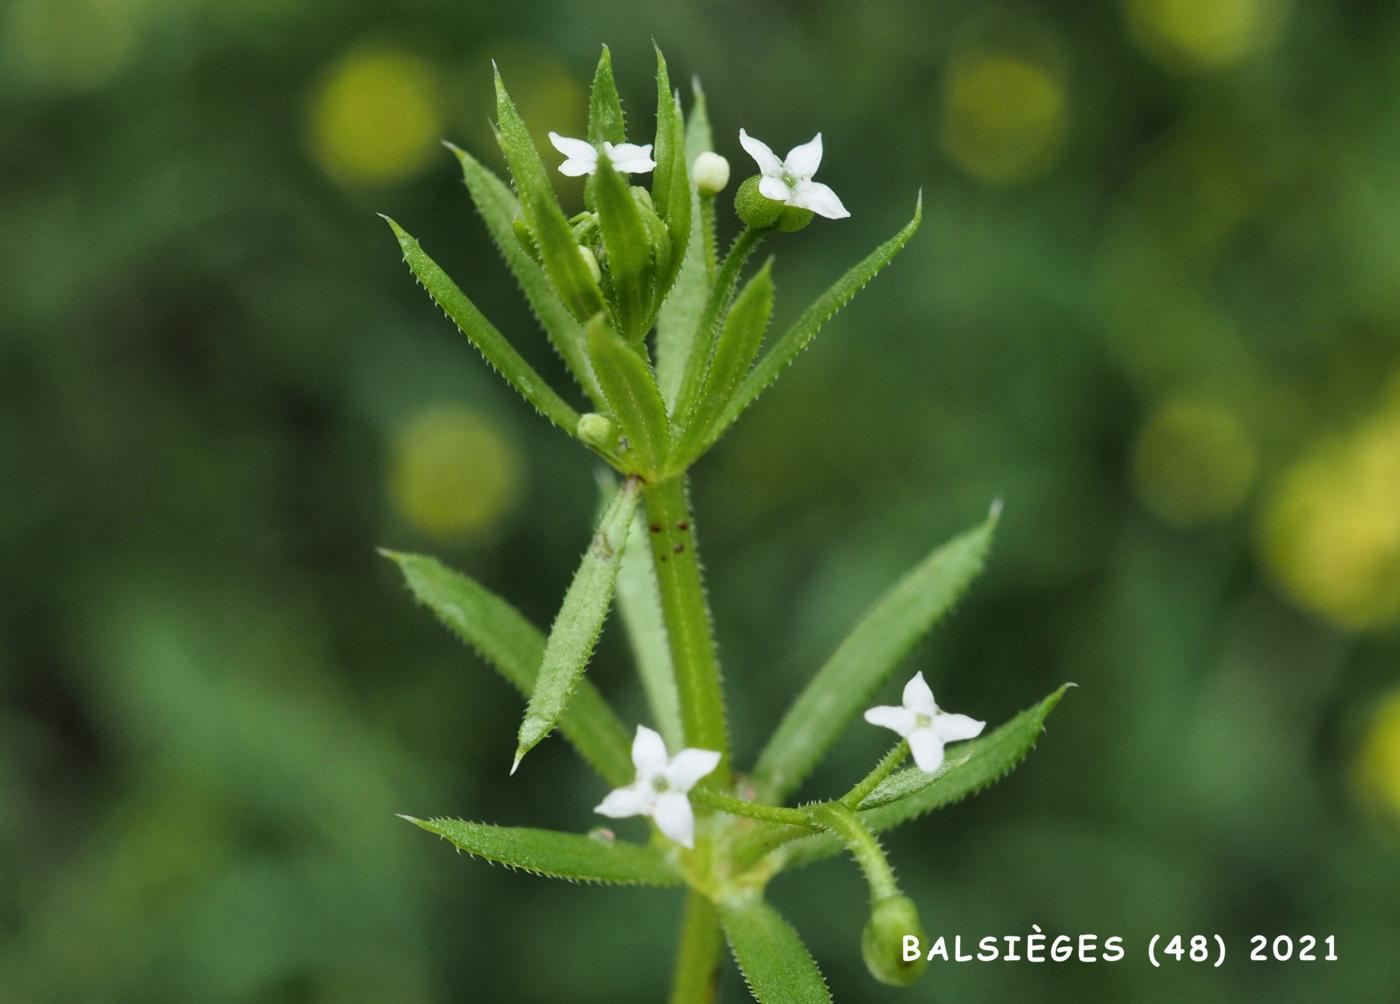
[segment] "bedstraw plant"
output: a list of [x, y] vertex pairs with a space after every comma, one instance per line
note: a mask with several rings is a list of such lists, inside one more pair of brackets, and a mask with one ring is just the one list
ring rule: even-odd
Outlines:
[[[649, 145], [631, 143], [606, 47], [593, 80], [586, 138], [550, 135], [562, 175], [585, 176], [582, 210], [571, 214], [558, 202], [547, 167], [497, 73], [496, 134], [511, 175], [508, 186], [468, 152], [452, 146], [476, 209], [556, 352], [590, 405], [582, 414], [539, 375], [402, 227], [388, 219], [413, 275], [486, 360], [533, 408], [612, 469], [598, 524], [547, 635], [479, 583], [427, 556], [390, 552], [415, 596], [527, 697], [509, 770], [528, 769], [529, 750], [557, 730], [601, 777], [599, 814], [646, 817], [650, 839], [634, 843], [600, 827], [586, 833], [500, 826], [448, 818], [405, 818], [475, 856], [543, 876], [620, 885], [671, 886], [687, 889], [671, 1000], [713, 1001], [727, 943], [755, 999], [765, 1002], [830, 1001], [826, 983], [795, 930], [765, 901], [764, 888], [780, 872], [847, 852], [869, 883], [870, 908], [858, 941], [872, 976], [889, 984], [911, 983], [925, 963], [903, 961], [901, 938], [921, 931], [916, 906], [898, 887], [877, 835], [978, 791], [1008, 773], [1030, 750], [1064, 687], [987, 734], [980, 720], [939, 710], [921, 672], [905, 683], [901, 705], [870, 708], [863, 717], [899, 736], [886, 755], [838, 797], [788, 804], [820, 759], [981, 570], [998, 520], [997, 504], [979, 524], [932, 551], [878, 599], [795, 698], [750, 770], [731, 764], [724, 690], [687, 489], [688, 471], [780, 375], [830, 318], [895, 257], [918, 229], [921, 212], [841, 276], [763, 349], [774, 298], [773, 258], [748, 268], [759, 246], [823, 217], [835, 221], [850, 215], [832, 188], [814, 180], [822, 158], [821, 134], [782, 157], [741, 129], [738, 138], [759, 172], [736, 186], [735, 210], [743, 227], [722, 256], [717, 253], [716, 204], [729, 179], [729, 161], [715, 153], [703, 95], [697, 83], [687, 116], [658, 50], [656, 127]], [[653, 725], [627, 728], [584, 673], [615, 597], [631, 642]], [[746, 670], [730, 667], [729, 681], [743, 686]]]

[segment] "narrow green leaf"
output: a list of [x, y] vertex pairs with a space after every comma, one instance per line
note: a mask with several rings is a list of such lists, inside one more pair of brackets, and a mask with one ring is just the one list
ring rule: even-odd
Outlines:
[[721, 903], [719, 907], [721, 922], [732, 952], [754, 999], [762, 1004], [829, 1004], [832, 998], [816, 963], [795, 931], [784, 918], [755, 893], [744, 900]]
[[926, 773], [916, 767], [911, 767], [891, 775], [879, 783], [856, 807], [861, 810], [877, 808], [916, 793], [946, 774], [967, 762], [966, 746], [959, 746], [951, 753], [946, 755], [940, 767], [933, 773]]
[[[527, 698], [533, 691], [545, 649], [545, 635], [507, 602], [469, 577], [453, 571], [431, 557], [386, 551], [381, 552], [397, 564], [415, 598], [431, 610], [444, 625], [472, 648]], [[620, 786], [632, 781], [635, 772], [630, 757], [631, 735], [591, 682], [580, 680], [559, 723], [560, 732], [611, 785]]]
[[[1023, 711], [993, 732], [954, 748], [957, 760], [949, 769], [917, 778], [910, 775], [923, 773], [913, 768], [892, 776], [865, 801], [859, 816], [874, 833], [883, 832], [979, 792], [1005, 777], [1026, 758], [1043, 732], [1048, 716], [1072, 684], [1065, 684], [1037, 704]], [[788, 844], [784, 852], [784, 862], [789, 865], [807, 864], [839, 853], [843, 845], [829, 835], [802, 838]], [[903, 789], [903, 796], [887, 801], [879, 793], [888, 784], [887, 795]]]
[[783, 799], [798, 786], [851, 720], [867, 706], [873, 693], [912, 648], [947, 612], [981, 570], [1001, 511], [995, 504], [985, 521], [935, 550], [891, 588], [868, 611], [793, 703], [757, 760], [755, 774], [775, 799]]
[[691, 221], [694, 195], [689, 180], [684, 118], [677, 95], [671, 89], [665, 59], [657, 47], [657, 131], [654, 145], [653, 202], [659, 215], [666, 224], [671, 238], [671, 256], [664, 273], [658, 276], [653, 305], [658, 309], [672, 287], [682, 265], [692, 229]]
[[[671, 194], [674, 186], [686, 187], [683, 127], [677, 121], [676, 102], [670, 85], [666, 61], [659, 47], [654, 47], [657, 61], [657, 90], [656, 133], [653, 146], [653, 158], [657, 165], [653, 172], [652, 199], [658, 213], [666, 220], [671, 206]], [[676, 173], [677, 163], [681, 164], [681, 174]]]
[[617, 314], [625, 339], [636, 342], [644, 335], [649, 321], [649, 306], [643, 281], [643, 272], [651, 261], [651, 248], [642, 214], [625, 177], [614, 169], [606, 156], [600, 154], [597, 170], [594, 176], [597, 210]]
[[705, 444], [705, 449], [719, 439], [740, 414], [760, 396], [811, 341], [829, 319], [848, 302], [885, 267], [904, 246], [917, 230], [922, 217], [922, 198], [921, 193], [913, 217], [901, 230], [846, 273], [803, 313], [772, 347], [750, 374], [713, 426]]
[[718, 335], [720, 320], [728, 310], [739, 278], [748, 259], [763, 239], [764, 231], [747, 226], [737, 237], [721, 264], [711, 285], [694, 334], [689, 345], [689, 351], [674, 405], [674, 414], [688, 415], [694, 407], [703, 386]]
[[628, 345], [612, 330], [602, 315], [598, 315], [587, 325], [586, 338], [592, 364], [611, 409], [629, 443], [624, 456], [631, 462], [633, 473], [651, 475], [666, 457], [669, 441], [669, 431], [665, 407], [651, 371], [636, 349]]
[[620, 488], [599, 523], [592, 540], [571, 583], [547, 639], [539, 672], [520, 728], [512, 774], [522, 758], [559, 723], [584, 672], [609, 610], [629, 528], [641, 489], [636, 479], [629, 478]]
[[606, 142], [617, 144], [625, 142], [625, 119], [619, 95], [614, 78], [610, 50], [604, 44], [597, 67], [591, 88], [588, 127], [589, 141], [597, 145]]
[[573, 881], [622, 885], [672, 886], [681, 884], [682, 878], [659, 849], [649, 846], [543, 829], [498, 826], [455, 819], [439, 818], [426, 820], [403, 816], [409, 822], [443, 838], [470, 855], [537, 875]]
[[584, 320], [603, 308], [602, 292], [581, 255], [577, 241], [551, 187], [548, 175], [525, 125], [508, 94], [498, 71], [495, 76], [498, 126], [497, 138], [506, 159], [529, 226], [535, 237], [547, 271], [563, 301], [579, 320]]
[[698, 229], [702, 224], [699, 213], [693, 217], [692, 233], [679, 274], [657, 317], [656, 362], [658, 383], [667, 406], [674, 412], [686, 367], [710, 291], [710, 279], [704, 258], [704, 242]]
[[684, 430], [676, 451], [678, 462], [684, 463], [704, 440], [711, 423], [743, 380], [759, 351], [770, 317], [773, 303], [772, 258], [750, 280], [736, 298], [717, 341], [710, 365], [691, 413], [680, 420]]
[[693, 165], [695, 159], [701, 153], [714, 150], [714, 144], [707, 109], [706, 99], [698, 77], [693, 77], [692, 82], [693, 99], [691, 113], [686, 119], [685, 136], [686, 158], [687, 164]]
[[487, 168], [465, 151], [450, 143], [445, 143], [461, 164], [465, 184], [488, 231], [554, 348], [581, 387], [598, 406], [602, 407], [602, 395], [586, 359], [582, 326], [558, 297], [544, 270], [521, 245], [515, 230], [516, 221], [522, 217], [523, 210], [508, 186]]
[[472, 342], [491, 366], [495, 369], [541, 414], [572, 436], [577, 428], [579, 414], [556, 394], [472, 303], [462, 291], [423, 250], [418, 242], [392, 219], [384, 216], [399, 242], [406, 262], [420, 283], [434, 301]]
[[658, 583], [650, 556], [647, 525], [644, 514], [639, 511], [634, 517], [616, 588], [617, 601], [655, 726], [664, 738], [669, 749], [679, 749], [685, 745], [680, 712], [679, 697], [661, 605]]
[[[668, 407], [674, 409], [691, 346], [709, 294], [713, 268], [706, 258], [714, 246], [713, 211], [702, 215], [698, 194], [692, 190], [691, 228], [686, 250], [675, 281], [660, 307], [657, 319], [656, 366], [658, 383]], [[714, 149], [704, 95], [697, 77], [693, 82], [694, 102], [685, 126], [686, 163], [692, 166], [699, 153]]]

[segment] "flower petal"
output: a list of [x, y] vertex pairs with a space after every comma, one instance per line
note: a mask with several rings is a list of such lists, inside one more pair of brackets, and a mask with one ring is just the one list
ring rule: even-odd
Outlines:
[[584, 140], [566, 137], [551, 131], [548, 136], [552, 145], [569, 159], [596, 163], [597, 151], [593, 145]]
[[631, 751], [633, 763], [637, 770], [639, 778], [650, 778], [663, 773], [668, 765], [668, 756], [664, 742], [659, 733], [645, 726], [638, 725]]
[[759, 190], [762, 195], [771, 200], [787, 203], [791, 201], [792, 191], [782, 179], [770, 176], [763, 176], [759, 183]]
[[931, 716], [935, 714], [937, 709], [932, 692], [925, 680], [921, 670], [907, 682], [903, 690], [902, 697], [903, 706], [917, 713]]
[[636, 786], [629, 786], [611, 791], [600, 804], [595, 807], [594, 812], [614, 818], [621, 818], [649, 814], [652, 806], [651, 790], [649, 786], [643, 788]]
[[942, 741], [947, 743], [970, 739], [980, 735], [985, 727], [986, 722], [976, 720], [967, 715], [939, 713], [935, 718], [933, 727]]
[[828, 185], [808, 180], [800, 182], [793, 192], [790, 204], [811, 210], [815, 213], [829, 219], [840, 219], [847, 218], [851, 215], [834, 191]]
[[570, 177], [593, 174], [597, 166], [596, 161], [592, 160], [587, 161], [580, 159], [567, 159], [559, 165], [558, 169], [561, 174]]
[[914, 730], [917, 713], [905, 707], [891, 706], [878, 706], [867, 710], [864, 714], [865, 720], [871, 724], [891, 729], [901, 736], [907, 736]]
[[672, 791], [687, 792], [702, 778], [715, 769], [722, 758], [720, 752], [694, 748], [688, 748], [679, 752], [671, 761], [664, 774]]
[[944, 746], [942, 741], [932, 728], [917, 728], [908, 737], [909, 745], [916, 764], [921, 771], [931, 774], [936, 772], [942, 764], [944, 756]]
[[741, 128], [740, 133], [740, 142], [745, 151], [755, 160], [761, 173], [766, 176], [776, 176], [781, 174], [783, 169], [782, 163], [769, 146], [757, 139], [748, 135], [745, 130]]
[[788, 154], [783, 166], [786, 171], [802, 179], [809, 179], [816, 173], [822, 158], [823, 151], [821, 134], [819, 133], [810, 141], [793, 148]]
[[658, 798], [652, 816], [657, 826], [664, 835], [688, 848], [694, 848], [694, 817], [692, 808], [687, 796], [678, 792], [666, 792]]

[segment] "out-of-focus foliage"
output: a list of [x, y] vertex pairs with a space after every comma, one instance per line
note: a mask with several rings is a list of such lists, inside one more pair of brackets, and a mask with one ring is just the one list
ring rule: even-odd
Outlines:
[[[634, 1000], [665, 981], [680, 898], [551, 885], [450, 861], [393, 812], [588, 830], [599, 795], [564, 743], [542, 745], [512, 780], [501, 757], [520, 718], [521, 699], [413, 606], [374, 546], [437, 551], [547, 627], [595, 513], [594, 474], [576, 450], [501, 384], [412, 284], [375, 210], [402, 221], [555, 387], [570, 385], [471, 211], [447, 137], [496, 169], [489, 58], [497, 58], [531, 127], [581, 136], [597, 44], [611, 43], [617, 67], [648, 66], [655, 36], [678, 83], [702, 75], [719, 151], [745, 172], [739, 126], [784, 148], [823, 131], [823, 173], [854, 217], [783, 239], [774, 331], [860, 252], [899, 227], [922, 186], [925, 226], [895, 264], [696, 469], [695, 500], [726, 675], [749, 700], [731, 709], [739, 764], [886, 583], [1000, 495], [1007, 505], [987, 575], [917, 660], [947, 704], [997, 722], [1067, 678], [1081, 684], [1037, 756], [996, 790], [890, 842], [929, 933], [1118, 932], [1137, 945], [1159, 930], [1337, 934], [1340, 964], [1153, 971], [1138, 954], [1115, 966], [934, 965], [945, 999], [1366, 1000], [1397, 982], [1396, 667], [1400, 662], [1400, 448], [1393, 386], [1400, 372], [1399, 20], [1386, 4], [1181, 0], [590, 5], [541, 0], [444, 5], [186, 0], [14, 0], [0, 8], [0, 569], [0, 999], [34, 1001]], [[808, 936], [838, 999], [897, 1000], [865, 977], [856, 931], [804, 919], [863, 915], [860, 879], [831, 862], [780, 879], [773, 897]], [[886, 736], [855, 730], [816, 771], [813, 791], [849, 786], [883, 750]], [[610, 699], [633, 693], [622, 631], [607, 632], [589, 677]], [[622, 101], [634, 119], [654, 104], [650, 76], [623, 74]], [[582, 188], [558, 185], [569, 212]]]

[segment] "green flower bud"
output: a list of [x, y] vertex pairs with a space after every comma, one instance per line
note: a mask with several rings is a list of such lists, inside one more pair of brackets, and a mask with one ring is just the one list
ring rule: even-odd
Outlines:
[[[907, 896], [893, 895], [880, 900], [873, 906], [870, 918], [862, 933], [862, 953], [868, 969], [873, 977], [884, 984], [895, 986], [907, 986], [918, 980], [927, 966], [927, 961], [922, 945], [926, 939], [914, 904]], [[906, 962], [905, 939], [908, 935], [917, 939], [917, 957]]]
[[784, 232], [794, 232], [802, 229], [810, 223], [814, 215], [810, 210], [792, 206], [764, 196], [759, 189], [760, 176], [752, 176], [740, 184], [735, 197], [735, 212], [746, 225], [758, 229], [776, 228]]
[[618, 431], [613, 421], [604, 415], [592, 412], [581, 415], [576, 428], [576, 435], [583, 442], [598, 449], [609, 450], [615, 447], [618, 437]]
[[591, 249], [583, 245], [579, 245], [579, 251], [595, 283], [601, 281], [601, 269], [596, 257]]
[[698, 155], [692, 167], [692, 177], [700, 196], [713, 196], [726, 187], [730, 177], [730, 166], [728, 160], [717, 153], [706, 151]]

